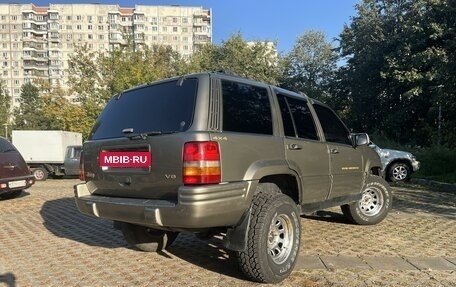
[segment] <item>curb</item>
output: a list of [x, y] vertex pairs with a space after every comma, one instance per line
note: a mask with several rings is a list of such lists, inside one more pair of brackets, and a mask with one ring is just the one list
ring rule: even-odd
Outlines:
[[456, 184], [453, 184], [424, 179], [416, 179], [412, 178], [410, 182], [413, 183], [434, 188], [441, 192], [445, 192], [454, 193], [456, 194]]

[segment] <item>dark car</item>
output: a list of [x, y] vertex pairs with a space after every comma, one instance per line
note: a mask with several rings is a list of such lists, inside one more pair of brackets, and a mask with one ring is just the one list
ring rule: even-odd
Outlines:
[[0, 199], [10, 199], [19, 196], [24, 189], [28, 188], [35, 183], [34, 177], [31, 173], [21, 154], [19, 152], [9, 141], [2, 137], [0, 137]]

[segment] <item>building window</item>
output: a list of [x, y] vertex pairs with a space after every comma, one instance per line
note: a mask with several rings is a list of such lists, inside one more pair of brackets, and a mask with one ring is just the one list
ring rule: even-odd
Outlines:
[[167, 27], [162, 27], [162, 31], [165, 32], [167, 32]]
[[91, 40], [93, 39], [93, 35], [92, 34], [88, 34], [88, 39]]
[[178, 32], [178, 27], [173, 27], [173, 32]]
[[100, 35], [98, 36], [99, 40], [104, 40], [104, 35]]
[[103, 23], [103, 16], [98, 16], [98, 23]]
[[182, 32], [185, 33], [189, 32], [188, 31], [188, 28], [182, 28]]
[[73, 20], [72, 19], [72, 17], [73, 16], [69, 15], [65, 18], [69, 21]]
[[173, 17], [172, 20], [173, 23], [177, 23], [178, 22], [178, 18], [177, 17]]
[[8, 71], [3, 71], [3, 76], [8, 76]]
[[76, 18], [77, 21], [81, 21], [82, 20], [82, 16], [81, 15], [77, 15]]
[[92, 30], [92, 25], [90, 23], [88, 26], [88, 30]]
[[156, 26], [153, 26], [152, 29], [153, 32], [156, 32], [158, 30]]
[[72, 30], [72, 25], [66, 25], [66, 30]]
[[82, 25], [77, 25], [77, 30], [82, 30]]
[[102, 26], [104, 25], [98, 25], [98, 30], [102, 31], [104, 27]]

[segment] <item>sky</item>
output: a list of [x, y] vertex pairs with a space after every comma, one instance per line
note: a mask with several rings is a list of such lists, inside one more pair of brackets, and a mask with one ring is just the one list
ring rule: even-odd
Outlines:
[[285, 0], [281, 1], [265, 0], [159, 0], [72, 0], [56, 0], [50, 1], [38, 0], [34, 1], [12, 0], [8, 1], [0, 0], [0, 3], [32, 3], [38, 6], [48, 6], [49, 2], [57, 4], [84, 3], [118, 4], [122, 7], [132, 7], [136, 4], [147, 5], [166, 5], [199, 6], [212, 9], [213, 19], [213, 44], [219, 44], [235, 33], [240, 32], [246, 41], [277, 41], [279, 52], [287, 53], [291, 50], [298, 36], [311, 29], [324, 32], [327, 36], [327, 40], [331, 42], [338, 37], [343, 28], [344, 24], [349, 24], [351, 17], [356, 15], [355, 4], [361, 0]]

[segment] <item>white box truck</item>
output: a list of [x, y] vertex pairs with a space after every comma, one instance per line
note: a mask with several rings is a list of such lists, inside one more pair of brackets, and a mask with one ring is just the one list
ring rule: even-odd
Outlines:
[[79, 171], [79, 162], [82, 149], [82, 134], [74, 132], [52, 130], [12, 130], [12, 142], [22, 155], [37, 180], [46, 180], [49, 175], [56, 177], [61, 177], [65, 175], [78, 175]]

